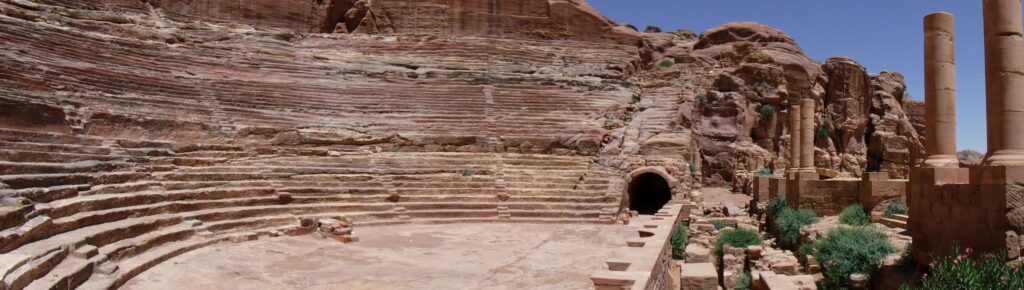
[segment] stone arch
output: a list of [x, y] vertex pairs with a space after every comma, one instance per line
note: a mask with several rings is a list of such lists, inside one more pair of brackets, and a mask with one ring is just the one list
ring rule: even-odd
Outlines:
[[679, 181], [668, 174], [664, 168], [658, 167], [646, 167], [635, 170], [627, 176], [626, 197], [629, 210], [638, 212], [641, 214], [652, 215], [656, 212], [672, 199], [673, 193], [673, 189], [677, 187]]

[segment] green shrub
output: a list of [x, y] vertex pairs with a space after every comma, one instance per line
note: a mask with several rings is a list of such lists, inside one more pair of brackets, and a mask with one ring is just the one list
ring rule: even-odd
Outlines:
[[817, 138], [821, 139], [828, 138], [831, 134], [831, 130], [830, 128], [823, 125], [819, 126], [816, 130], [816, 134]]
[[755, 173], [755, 176], [770, 176], [774, 175], [774, 173], [772, 169], [768, 168], [760, 168], [762, 169], [758, 169]]
[[799, 240], [800, 234], [800, 229], [804, 227], [816, 223], [819, 218], [813, 210], [807, 209], [794, 210], [786, 206], [778, 215], [775, 219], [775, 227], [778, 231], [779, 237], [779, 242], [784, 246], [791, 248], [796, 245]]
[[745, 272], [741, 275], [737, 276], [734, 280], [734, 286], [730, 289], [735, 290], [750, 290], [752, 285], [752, 278], [750, 272]]
[[715, 220], [710, 222], [715, 228], [716, 230], [720, 230], [727, 227], [731, 227], [736, 228], [736, 224], [732, 222], [721, 220]]
[[657, 64], [661, 67], [667, 68], [672, 66], [675, 64], [673, 59], [667, 59], [667, 58], [662, 60]]
[[474, 175], [476, 173], [471, 169], [465, 169], [461, 170], [460, 174], [465, 177], [469, 177]]
[[904, 249], [901, 254], [900, 259], [898, 262], [899, 268], [905, 271], [910, 271], [916, 268], [917, 264], [913, 257], [913, 249], [912, 244], [908, 244]]
[[819, 288], [826, 289], [843, 289], [849, 287], [848, 279], [851, 274], [862, 274], [870, 276], [880, 268], [883, 258], [895, 252], [895, 248], [891, 245], [887, 234], [876, 228], [868, 226], [860, 227], [840, 227], [829, 231], [827, 235], [817, 242], [815, 258], [821, 264], [824, 277]]
[[743, 248], [754, 245], [760, 245], [763, 241], [758, 232], [746, 229], [738, 229], [721, 234], [715, 244], [714, 250], [714, 254], [718, 260], [718, 265], [722, 265], [722, 261], [724, 245], [727, 245], [738, 248]]
[[817, 127], [816, 132], [816, 136], [821, 139], [828, 138], [831, 134], [833, 129], [832, 122], [831, 120], [826, 118], [821, 125]]
[[[931, 273], [923, 275], [922, 289], [949, 290], [970, 289], [1024, 289], [1024, 272], [1019, 268], [1011, 267], [1006, 264], [1006, 257], [1005, 253], [978, 255], [969, 248], [963, 251], [956, 247], [953, 255], [941, 258], [932, 257], [936, 261], [929, 265]], [[918, 289], [904, 285], [899, 289]]]
[[672, 254], [674, 259], [680, 260], [685, 257], [685, 248], [688, 243], [688, 223], [682, 220], [677, 226], [671, 238], [670, 242], [672, 246]]
[[703, 103], [707, 102], [707, 98], [706, 94], [702, 93], [698, 95], [697, 94], [697, 99], [698, 103]]
[[776, 110], [774, 106], [770, 104], [766, 104], [761, 107], [759, 112], [760, 112], [762, 122], [763, 121], [769, 121], [775, 116], [776, 112]]
[[797, 258], [801, 265], [807, 266], [807, 256], [809, 255], [814, 256], [817, 252], [817, 240], [806, 242], [800, 246], [796, 253]]
[[892, 218], [894, 214], [899, 214], [904, 215], [908, 213], [909, 209], [907, 205], [901, 200], [897, 199], [889, 202], [886, 206], [886, 210], [885, 215], [888, 218]]
[[692, 161], [689, 161], [688, 163], [689, 169], [691, 174], [696, 174], [697, 172], [697, 168], [696, 164]]
[[856, 226], [862, 226], [870, 224], [870, 219], [860, 204], [855, 204], [845, 208], [841, 213], [839, 217], [839, 221], [844, 224]]
[[770, 199], [766, 207], [765, 211], [767, 215], [769, 221], [774, 221], [774, 218], [778, 216], [784, 209], [788, 208], [788, 204], [783, 194]]

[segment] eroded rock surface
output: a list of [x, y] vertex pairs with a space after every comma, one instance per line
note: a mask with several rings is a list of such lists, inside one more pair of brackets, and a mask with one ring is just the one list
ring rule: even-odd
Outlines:
[[[628, 210], [622, 177], [640, 167], [660, 167], [675, 180], [673, 194], [688, 193], [696, 175], [718, 183], [735, 182], [761, 168], [783, 169], [789, 163], [786, 116], [789, 102], [810, 97], [818, 103], [817, 123], [837, 126], [818, 140], [819, 166], [856, 175], [856, 165], [871, 164], [897, 172], [920, 145], [919, 106], [903, 97], [903, 79], [893, 72], [870, 76], [851, 59], [833, 59], [822, 65], [804, 55], [794, 40], [774, 28], [751, 23], [729, 23], [698, 35], [689, 31], [638, 30], [611, 22], [581, 0], [458, 1], [338, 0], [310, 1], [0, 0], [0, 153], [0, 250], [4, 289], [72, 287], [115, 288], [133, 276], [177, 254], [223, 241], [248, 242], [260, 237], [304, 234], [300, 221], [337, 217], [361, 226], [413, 222], [474, 222], [613, 223]], [[345, 237], [347, 227], [328, 227]]]

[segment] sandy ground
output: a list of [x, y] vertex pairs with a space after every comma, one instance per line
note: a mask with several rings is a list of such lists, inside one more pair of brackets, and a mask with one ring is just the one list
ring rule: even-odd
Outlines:
[[708, 206], [723, 206], [730, 203], [736, 206], [742, 206], [749, 203], [752, 197], [741, 194], [735, 194], [728, 190], [728, 189], [716, 187], [706, 187], [701, 190], [703, 195], [702, 194], [703, 202]]
[[129, 281], [122, 289], [373, 289], [377, 290], [396, 289], [592, 289], [590, 273], [604, 267], [605, 259], [624, 244], [631, 231], [626, 227], [609, 225], [479, 224], [452, 224], [448, 225], [405, 225], [357, 228], [356, 235], [362, 240], [348, 245], [312, 236], [278, 237], [237, 244], [222, 243], [184, 254], [154, 267]]

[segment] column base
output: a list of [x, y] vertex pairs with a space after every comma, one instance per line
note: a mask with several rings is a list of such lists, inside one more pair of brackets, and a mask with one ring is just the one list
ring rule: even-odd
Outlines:
[[1004, 149], [1002, 150], [997, 150], [990, 155], [984, 160], [983, 165], [988, 166], [1024, 166], [1024, 150], [1018, 149]]
[[799, 169], [798, 172], [804, 180], [808, 180], [806, 179], [810, 177], [810, 174], [814, 174], [814, 180], [815, 180], [819, 179], [818, 172], [816, 167], [805, 167]]
[[940, 155], [936, 155], [928, 156], [923, 162], [923, 167], [932, 168], [958, 168], [960, 164], [958, 157], [954, 154], [944, 154]]

